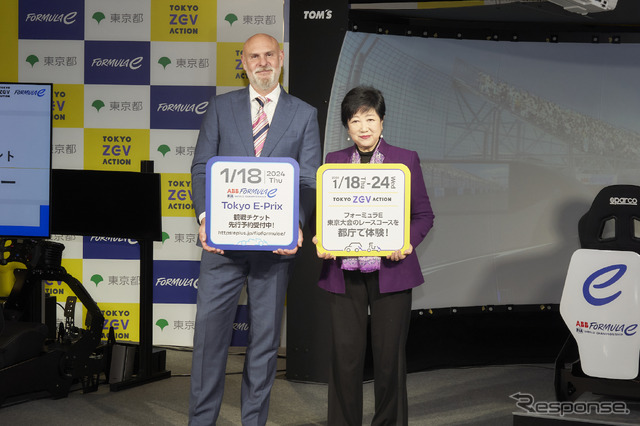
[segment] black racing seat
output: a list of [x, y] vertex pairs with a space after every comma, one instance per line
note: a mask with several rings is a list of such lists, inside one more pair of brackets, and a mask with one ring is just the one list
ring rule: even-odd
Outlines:
[[48, 334], [48, 328], [45, 324], [34, 322], [29, 322], [13, 320], [5, 320], [3, 307], [0, 303], [0, 370], [4, 368], [37, 356], [41, 355], [45, 349], [44, 344]]
[[583, 215], [579, 221], [578, 228], [581, 248], [588, 249], [633, 251], [640, 254], [640, 208], [638, 204], [640, 200], [640, 186], [630, 185], [612, 185], [604, 188], [596, 195], [588, 212]]
[[[640, 186], [632, 185], [612, 185], [604, 188], [596, 195], [589, 210], [580, 219], [577, 225], [581, 249], [634, 252], [640, 255]], [[630, 380], [588, 376], [583, 370], [577, 343], [574, 336], [570, 335], [555, 361], [555, 388], [556, 398], [560, 401], [574, 401], [586, 392], [603, 395], [612, 395], [634, 399], [640, 399], [640, 382], [637, 378]], [[590, 317], [585, 321], [592, 321]]]

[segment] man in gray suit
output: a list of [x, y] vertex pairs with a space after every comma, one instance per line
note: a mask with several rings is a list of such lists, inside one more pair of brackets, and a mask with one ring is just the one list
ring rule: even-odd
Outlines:
[[[321, 148], [316, 109], [285, 92], [278, 82], [285, 55], [275, 38], [265, 34], [256, 34], [245, 42], [242, 54], [242, 63], [250, 82], [248, 87], [211, 98], [202, 123], [191, 169], [194, 207], [200, 224], [199, 240], [203, 248], [198, 286], [197, 307], [192, 366], [189, 417], [191, 425], [214, 425], [218, 416], [223, 396], [226, 363], [236, 309], [241, 290], [246, 280], [250, 327], [241, 392], [242, 425], [266, 425], [271, 387], [275, 378], [282, 317], [287, 286], [292, 269], [294, 255], [302, 243], [302, 228], [314, 208], [316, 171], [321, 161]], [[212, 156], [256, 156], [265, 157], [291, 157], [299, 163], [300, 176], [298, 245], [292, 249], [278, 249], [273, 252], [263, 251], [223, 250], [206, 245], [205, 220], [205, 187], [206, 163]], [[266, 131], [266, 139], [257, 135], [254, 147], [254, 134], [263, 126]]]

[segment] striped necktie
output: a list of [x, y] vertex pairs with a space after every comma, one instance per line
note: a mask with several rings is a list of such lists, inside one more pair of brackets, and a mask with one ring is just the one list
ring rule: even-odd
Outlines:
[[253, 124], [253, 135], [255, 155], [258, 158], [261, 154], [269, 127], [269, 125], [266, 113], [264, 109], [264, 105], [270, 101], [270, 99], [261, 97], [255, 98], [259, 105], [257, 116]]

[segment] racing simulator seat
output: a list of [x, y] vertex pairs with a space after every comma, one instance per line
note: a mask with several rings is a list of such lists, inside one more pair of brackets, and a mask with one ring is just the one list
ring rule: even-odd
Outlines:
[[571, 333], [556, 359], [555, 368], [555, 390], [557, 401], [574, 401], [586, 392], [603, 395], [640, 399], [640, 382], [637, 377], [640, 357], [640, 205], [640, 187], [632, 185], [613, 185], [604, 188], [596, 195], [589, 210], [579, 221], [578, 228], [581, 248], [575, 251], [570, 262], [560, 304], [560, 313]]
[[48, 328], [45, 324], [36, 322], [16, 321], [5, 321], [3, 305], [0, 303], [0, 370], [8, 366], [16, 364], [30, 358], [40, 355], [44, 350], [44, 346], [48, 333]]
[[[81, 383], [84, 393], [97, 390], [99, 375], [104, 370], [105, 348], [101, 343], [104, 317], [97, 305], [80, 282], [69, 274], [61, 265], [63, 245], [52, 241], [0, 238], [0, 269], [10, 264], [20, 263], [25, 267], [12, 269], [15, 281], [9, 294], [0, 304], [0, 407], [6, 402], [18, 402], [38, 393], [45, 392], [56, 398], [66, 397], [74, 383]], [[61, 323], [56, 334], [55, 303], [41, 306], [42, 280], [63, 281], [76, 296], [68, 296], [65, 311], [66, 325]], [[81, 301], [86, 310], [86, 329], [75, 327], [73, 321], [76, 300]]]

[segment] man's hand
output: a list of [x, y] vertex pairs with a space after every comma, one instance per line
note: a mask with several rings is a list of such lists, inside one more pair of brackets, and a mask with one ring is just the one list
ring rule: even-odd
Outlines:
[[278, 249], [274, 251], [273, 252], [273, 253], [281, 255], [291, 255], [297, 253], [298, 249], [302, 247], [303, 239], [303, 233], [299, 225], [298, 237], [298, 241], [297, 246], [292, 249]]
[[207, 244], [205, 220], [204, 218], [201, 222], [199, 229], [199, 238], [203, 249], [209, 252], [220, 254], [224, 254], [224, 250], [218, 249], [207, 245]]

